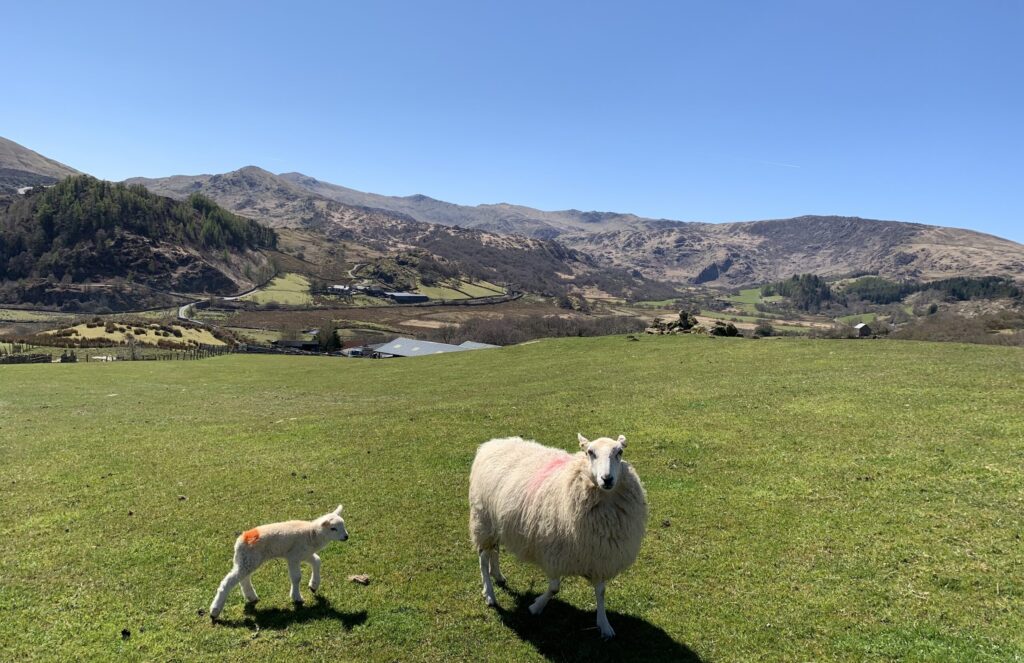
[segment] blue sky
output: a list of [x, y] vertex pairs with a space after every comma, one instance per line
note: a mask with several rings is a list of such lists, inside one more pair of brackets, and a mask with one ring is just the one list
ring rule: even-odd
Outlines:
[[788, 217], [803, 214], [839, 214], [966, 227], [1024, 241], [1024, 4], [1013, 0], [976, 2], [843, 0], [718, 2], [423, 2], [255, 3], [1, 3], [8, 60], [0, 107], [0, 134], [103, 179], [224, 171], [252, 164], [277, 172], [297, 171], [358, 189], [397, 195], [421, 193], [458, 203], [511, 202], [542, 208], [621, 211], [682, 220], [725, 221]]

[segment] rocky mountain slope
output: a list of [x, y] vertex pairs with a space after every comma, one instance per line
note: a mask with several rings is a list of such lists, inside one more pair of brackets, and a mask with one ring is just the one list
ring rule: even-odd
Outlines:
[[299, 187], [335, 201], [395, 211], [422, 221], [553, 239], [615, 265], [639, 270], [649, 277], [676, 281], [730, 286], [760, 283], [809, 272], [832, 276], [871, 271], [890, 278], [933, 279], [954, 276], [998, 275], [1024, 278], [1024, 245], [975, 231], [892, 221], [879, 221], [854, 217], [810, 216], [778, 220], [715, 224], [649, 219], [627, 214], [570, 210], [549, 212], [508, 204], [460, 206], [423, 196], [394, 197], [365, 193], [323, 182], [299, 173], [286, 173], [280, 177]]
[[156, 193], [181, 199], [194, 193], [202, 193], [232, 211], [279, 228], [300, 228], [317, 231], [330, 238], [358, 242], [385, 252], [422, 251], [452, 263], [464, 273], [479, 278], [508, 282], [528, 291], [557, 296], [571, 290], [634, 298], [666, 298], [675, 294], [671, 287], [650, 280], [625, 268], [597, 261], [586, 253], [547, 239], [516, 234], [500, 234], [479, 229], [422, 221], [402, 212], [336, 201], [282, 177], [252, 166], [219, 175], [180, 176], [158, 179], [134, 178], [127, 183], [141, 184]]
[[0, 137], [0, 193], [14, 193], [26, 187], [52, 184], [71, 175], [80, 174], [77, 170], [48, 158], [5, 138]]

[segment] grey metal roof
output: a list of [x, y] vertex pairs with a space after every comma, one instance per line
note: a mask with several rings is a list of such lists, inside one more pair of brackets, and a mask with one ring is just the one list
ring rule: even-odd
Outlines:
[[497, 348], [501, 346], [483, 343], [471, 341], [465, 341], [458, 346], [466, 349], [482, 349]]
[[376, 352], [383, 354], [406, 357], [420, 356], [463, 351], [470, 349], [454, 345], [404, 338], [399, 338], [377, 348]]

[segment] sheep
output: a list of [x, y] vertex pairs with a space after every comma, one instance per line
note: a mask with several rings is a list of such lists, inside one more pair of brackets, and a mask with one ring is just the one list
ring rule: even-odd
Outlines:
[[492, 440], [481, 445], [472, 464], [469, 489], [471, 538], [478, 552], [485, 601], [488, 606], [496, 605], [491, 577], [500, 585], [506, 584], [499, 565], [499, 545], [503, 545], [521, 560], [541, 567], [548, 579], [548, 589], [529, 606], [530, 613], [538, 616], [559, 590], [562, 576], [582, 576], [594, 586], [597, 604], [597, 625], [604, 640], [615, 636], [605, 612], [605, 584], [635, 562], [645, 532], [647, 517], [646, 494], [634, 469], [621, 458], [627, 439], [620, 435], [617, 440], [602, 438], [591, 441], [578, 433], [580, 453], [572, 454], [517, 437]]
[[264, 525], [243, 532], [235, 542], [232, 569], [223, 579], [211, 604], [209, 614], [211, 621], [215, 621], [222, 611], [227, 595], [236, 584], [240, 584], [245, 601], [251, 605], [260, 600], [249, 578], [263, 563], [272, 558], [287, 558], [291, 587], [291, 599], [297, 605], [304, 603], [299, 588], [302, 561], [308, 562], [312, 568], [312, 575], [308, 586], [315, 594], [319, 588], [321, 560], [317, 553], [333, 540], [346, 541], [348, 536], [344, 521], [340, 515], [343, 508], [340, 504], [337, 509], [312, 521], [295, 520]]

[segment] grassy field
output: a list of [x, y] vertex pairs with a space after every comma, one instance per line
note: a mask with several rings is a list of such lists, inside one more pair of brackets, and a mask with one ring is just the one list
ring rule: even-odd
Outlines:
[[287, 305], [304, 305], [312, 303], [312, 297], [309, 291], [310, 283], [306, 277], [298, 274], [290, 273], [275, 278], [265, 287], [241, 298], [259, 304], [277, 303]]
[[30, 322], [45, 322], [69, 320], [74, 316], [66, 313], [3, 308], [0, 308], [0, 321], [7, 322], [27, 323]]
[[[556, 340], [497, 350], [382, 361], [236, 355], [202, 361], [0, 367], [0, 650], [4, 659], [471, 661], [603, 660], [818, 661], [835, 660], [1024, 661], [1024, 417], [1024, 352], [1009, 348], [883, 341], [742, 340], [684, 336]], [[510, 590], [498, 592], [499, 611], [482, 604], [476, 558], [467, 535], [467, 474], [477, 444], [491, 437], [519, 434], [573, 451], [576, 432], [630, 436], [626, 453], [645, 483], [652, 513], [638, 564], [608, 586], [609, 618], [619, 637], [603, 644], [594, 628], [593, 593], [583, 580], [570, 579], [540, 619], [529, 616], [525, 605], [545, 587], [540, 571], [506, 559]], [[248, 614], [236, 589], [216, 627], [203, 614], [228, 567], [235, 533], [262, 522], [318, 515], [343, 502], [351, 540], [324, 550], [322, 598], [292, 609], [284, 563], [273, 562], [253, 577], [262, 602]], [[373, 578], [366, 588], [344, 580], [360, 572]]]
[[854, 325], [862, 322], [867, 323], [873, 322], [878, 315], [874, 313], [865, 313], [863, 314], [853, 314], [836, 318], [837, 321], [847, 324]]
[[785, 298], [778, 296], [771, 296], [761, 297], [761, 288], [741, 289], [738, 295], [732, 295], [724, 298], [724, 300], [729, 302], [738, 309], [751, 314], [757, 314], [756, 304], [763, 302], [778, 302]]
[[65, 338], [70, 343], [83, 339], [93, 340], [100, 339], [108, 341], [112, 344], [119, 344], [125, 342], [130, 335], [141, 344], [156, 345], [161, 341], [194, 345], [222, 346], [226, 344], [214, 336], [208, 329], [202, 328], [185, 327], [180, 325], [167, 325], [170, 329], [175, 330], [182, 335], [159, 335], [160, 330], [155, 325], [151, 328], [130, 324], [118, 324], [115, 331], [107, 331], [105, 325], [90, 327], [84, 323], [68, 328], [74, 330], [74, 335]]

